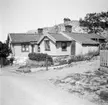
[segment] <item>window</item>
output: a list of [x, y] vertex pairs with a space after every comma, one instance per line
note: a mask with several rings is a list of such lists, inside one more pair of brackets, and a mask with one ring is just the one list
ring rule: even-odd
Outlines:
[[22, 52], [29, 52], [29, 45], [24, 45], [26, 44], [22, 45]]
[[62, 51], [67, 51], [67, 43], [66, 42], [62, 42], [61, 45]]
[[50, 51], [50, 45], [49, 40], [45, 40], [45, 51]]
[[40, 46], [38, 46], [38, 52], [40, 52]]

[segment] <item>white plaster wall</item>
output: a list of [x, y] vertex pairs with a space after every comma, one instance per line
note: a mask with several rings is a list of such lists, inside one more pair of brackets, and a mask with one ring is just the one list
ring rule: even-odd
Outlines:
[[[40, 52], [43, 53], [47, 53], [49, 55], [55, 56], [66, 55], [70, 55], [71, 53], [71, 48], [70, 44], [72, 43], [68, 42], [67, 47], [67, 51], [62, 51], [61, 44], [61, 42], [57, 42], [56, 44], [47, 38], [46, 37], [40, 44]], [[45, 51], [45, 49], [44, 40], [49, 40], [50, 46], [50, 51]]]
[[74, 46], [76, 46], [75, 51], [75, 55], [79, 55], [83, 54], [83, 48], [81, 44], [77, 42], [76, 41], [76, 45]]
[[[72, 43], [68, 42], [67, 47], [67, 51], [62, 51], [61, 44], [61, 42], [57, 42], [56, 44], [54, 43], [50, 40], [50, 46], [50, 51], [45, 51], [45, 47], [44, 42], [43, 40], [40, 44], [40, 52], [43, 53], [48, 53], [46, 54], [56, 56], [65, 55], [71, 55], [71, 44]], [[77, 42], [75, 42], [75, 55], [82, 55], [88, 53], [90, 51], [98, 51], [98, 46], [82, 46], [82, 44]], [[48, 38], [43, 39], [45, 40], [49, 40]]]
[[22, 52], [21, 49], [21, 44], [16, 44], [15, 46], [14, 44], [14, 49], [15, 57], [28, 57], [28, 55], [31, 51], [32, 50], [30, 44], [29, 47], [29, 52]]
[[99, 47], [97, 46], [82, 46], [80, 43], [76, 42], [76, 55], [83, 55], [88, 53], [89, 52], [98, 51]]
[[87, 54], [89, 52], [98, 51], [99, 47], [97, 46], [84, 46], [82, 47], [83, 51], [83, 54]]
[[66, 51], [62, 51], [61, 44], [63, 42], [57, 42], [57, 50], [56, 48], [57, 55], [70, 55], [71, 53], [71, 42], [67, 42], [67, 50]]
[[[52, 41], [47, 38], [45, 38], [40, 44], [40, 52], [43, 53], [47, 53], [49, 55], [56, 55], [56, 46]], [[50, 51], [45, 51], [45, 47], [44, 40], [49, 40], [50, 47]]]
[[34, 48], [35, 51], [33, 52], [38, 53], [38, 45], [35, 45], [35, 50]]

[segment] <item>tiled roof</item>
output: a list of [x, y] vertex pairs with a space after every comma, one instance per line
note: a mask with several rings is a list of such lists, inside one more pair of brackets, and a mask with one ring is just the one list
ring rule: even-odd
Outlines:
[[59, 33], [48, 33], [57, 41], [70, 41], [68, 38]]
[[10, 36], [13, 44], [14, 43], [20, 43], [27, 42], [36, 41], [37, 42], [41, 36], [41, 35], [36, 34], [24, 33], [11, 33], [9, 34]]
[[95, 39], [106, 39], [100, 35], [94, 34], [88, 34], [84, 33], [83, 35], [88, 38]]
[[89, 44], [94, 45], [95, 44], [99, 44], [99, 43], [94, 41], [89, 38], [85, 37], [85, 35], [81, 33], [72, 33], [62, 32], [64, 33], [73, 39], [83, 44]]

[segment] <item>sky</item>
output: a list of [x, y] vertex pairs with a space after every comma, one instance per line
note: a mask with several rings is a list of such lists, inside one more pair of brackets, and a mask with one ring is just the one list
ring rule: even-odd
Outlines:
[[23, 33], [29, 31], [27, 30], [31, 30], [44, 27], [52, 26], [56, 24], [63, 23], [63, 19], [65, 18], [69, 18], [72, 20], [79, 20], [79, 18], [84, 18], [87, 13], [100, 12], [104, 11], [108, 11], [108, 0], [0, 0], [0, 41], [5, 41], [7, 37], [8, 33]]

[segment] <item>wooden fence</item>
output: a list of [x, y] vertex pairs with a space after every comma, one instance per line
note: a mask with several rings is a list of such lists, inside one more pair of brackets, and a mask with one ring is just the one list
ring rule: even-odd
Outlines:
[[100, 69], [103, 70], [107, 70], [108, 72], [108, 43], [101, 45], [100, 50]]

